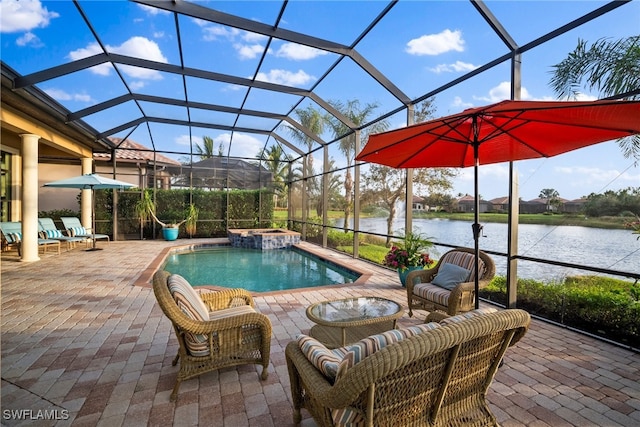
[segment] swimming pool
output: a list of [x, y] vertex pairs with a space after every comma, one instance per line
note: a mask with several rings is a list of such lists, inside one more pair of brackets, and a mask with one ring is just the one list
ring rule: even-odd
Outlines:
[[263, 251], [258, 249], [240, 248], [228, 246], [219, 246], [172, 253], [167, 256], [163, 269], [175, 274], [180, 274], [194, 286], [212, 285], [233, 288], [239, 287], [254, 292], [263, 292], [295, 289], [356, 282], [360, 274], [324, 260], [314, 255], [295, 248]]

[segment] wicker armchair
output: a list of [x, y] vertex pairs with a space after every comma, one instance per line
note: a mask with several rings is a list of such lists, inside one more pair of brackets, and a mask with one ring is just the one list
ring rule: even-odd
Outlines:
[[[438, 321], [447, 317], [475, 309], [475, 287], [474, 276], [475, 253], [473, 249], [465, 248], [455, 248], [445, 253], [434, 267], [428, 269], [411, 271], [407, 276], [406, 287], [410, 318], [413, 314], [413, 309], [422, 309], [431, 312], [426, 321]], [[455, 264], [471, 271], [468, 281], [457, 284], [453, 289], [448, 290], [431, 283], [441, 268], [446, 263]], [[479, 272], [479, 288], [481, 289], [489, 284], [495, 274], [495, 264], [491, 257], [480, 250], [479, 257], [480, 261]]]
[[[530, 322], [530, 316], [524, 310], [510, 309], [466, 318], [467, 314], [446, 319], [445, 323], [452, 319], [456, 320], [383, 347], [349, 368], [332, 382], [307, 358], [296, 341], [288, 343], [285, 352], [290, 377], [295, 423], [300, 424], [302, 408], [307, 409], [319, 426], [355, 425], [374, 426], [483, 426], [498, 425], [486, 401], [486, 394], [506, 350], [524, 335]], [[346, 418], [344, 413], [349, 413], [351, 418]]]
[[254, 304], [250, 293], [242, 289], [233, 289], [199, 294], [189, 286], [184, 293], [189, 298], [201, 299], [208, 316], [206, 320], [194, 319], [193, 310], [188, 302], [169, 289], [176, 277], [185, 282], [182, 278], [161, 270], [154, 274], [153, 287], [156, 298], [163, 312], [172, 322], [179, 344], [178, 353], [172, 362], [174, 366], [180, 361], [176, 382], [170, 399], [175, 401], [181, 382], [207, 372], [226, 367], [248, 364], [262, 364], [262, 380], [267, 379], [270, 356], [271, 323], [266, 315], [256, 312], [253, 308]]

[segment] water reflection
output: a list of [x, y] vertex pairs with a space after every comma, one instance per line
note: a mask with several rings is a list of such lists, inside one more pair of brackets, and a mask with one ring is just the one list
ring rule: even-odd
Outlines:
[[[519, 228], [518, 241], [519, 255], [616, 270], [633, 273], [640, 273], [640, 241], [628, 230], [591, 228], [575, 226], [556, 226], [529, 224], [520, 224]], [[435, 242], [466, 247], [474, 247], [474, 242], [470, 222], [441, 219], [414, 219], [414, 227], [426, 235], [432, 237]], [[596, 274], [576, 269], [546, 265], [528, 261], [518, 261], [518, 277], [547, 280], [560, 279], [568, 275], [583, 274]], [[480, 249], [485, 250], [507, 253], [507, 225], [500, 223], [484, 223], [483, 235], [480, 239]], [[360, 218], [360, 230], [386, 235], [386, 220], [382, 218]], [[496, 275], [506, 275], [506, 258], [493, 255], [496, 266]], [[395, 234], [401, 235], [404, 227], [404, 220], [395, 220], [394, 225]], [[441, 247], [434, 250], [440, 255], [449, 249]]]

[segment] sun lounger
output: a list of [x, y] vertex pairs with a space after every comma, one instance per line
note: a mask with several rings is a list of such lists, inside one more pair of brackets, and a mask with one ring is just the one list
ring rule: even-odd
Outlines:
[[81, 237], [74, 237], [66, 235], [62, 231], [57, 228], [52, 218], [39, 218], [39, 225], [41, 238], [45, 239], [49, 239], [58, 240], [62, 242], [67, 242], [68, 249], [72, 249], [76, 243], [81, 242], [88, 242], [88, 239]]
[[[22, 241], [22, 227], [21, 222], [0, 222], [0, 230], [3, 240], [3, 247], [16, 247], [19, 255], [22, 255], [21, 245]], [[37, 238], [38, 245], [44, 249], [44, 253], [46, 253], [49, 247], [53, 247], [57, 249], [57, 253], [60, 254], [60, 240]]]
[[77, 217], [60, 217], [63, 224], [70, 236], [75, 237], [80, 237], [88, 239], [93, 239], [97, 240], [102, 239], [106, 239], [109, 243], [110, 239], [109, 236], [105, 234], [93, 234], [92, 231], [94, 230], [83, 227], [80, 221]]

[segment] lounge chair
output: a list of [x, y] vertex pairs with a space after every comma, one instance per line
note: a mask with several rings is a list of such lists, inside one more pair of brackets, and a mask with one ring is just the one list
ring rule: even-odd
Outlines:
[[[438, 321], [446, 317], [455, 315], [475, 309], [475, 254], [473, 249], [465, 248], [456, 248], [447, 252], [441, 257], [436, 265], [430, 269], [414, 270], [407, 275], [406, 291], [408, 300], [409, 316], [413, 316], [413, 309], [422, 309], [430, 312], [426, 321]], [[488, 285], [495, 275], [495, 264], [491, 257], [481, 250], [479, 256], [479, 289]]]
[[505, 351], [526, 333], [531, 318], [526, 311], [515, 309], [490, 312], [481, 309], [445, 319], [440, 323], [431, 323], [393, 330], [369, 337], [343, 348], [331, 350], [307, 335], [301, 335], [286, 346], [285, 355], [290, 379], [295, 425], [301, 422], [301, 409], [307, 409], [319, 426], [498, 426], [497, 421], [486, 399], [486, 394], [499, 367]]
[[182, 381], [222, 368], [250, 364], [262, 364], [261, 379], [267, 380], [272, 329], [269, 318], [255, 310], [251, 294], [243, 289], [228, 289], [198, 294], [188, 282], [180, 276], [160, 269], [153, 275], [153, 288], [159, 306], [172, 323], [179, 345], [178, 353], [173, 361], [173, 365], [180, 363], [174, 388], [170, 396], [170, 400], [175, 400]]
[[[0, 230], [3, 239], [2, 248], [9, 248], [14, 247], [18, 250], [18, 254], [22, 256], [21, 242], [22, 244], [22, 227], [21, 222], [0, 222]], [[38, 238], [38, 245], [43, 248], [45, 254], [50, 246], [56, 248], [59, 255], [60, 253], [60, 241], [52, 239]]]
[[69, 236], [74, 237], [79, 237], [92, 240], [106, 239], [109, 243], [110, 239], [109, 236], [105, 234], [94, 234], [91, 232], [95, 230], [85, 228], [77, 217], [60, 217], [61, 220]]
[[39, 218], [39, 225], [41, 238], [48, 239], [58, 240], [62, 242], [67, 242], [68, 249], [72, 249], [76, 243], [81, 242], [88, 242], [87, 238], [81, 237], [74, 237], [66, 235], [60, 230], [56, 226], [52, 218]]

